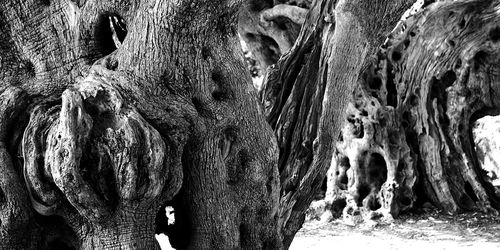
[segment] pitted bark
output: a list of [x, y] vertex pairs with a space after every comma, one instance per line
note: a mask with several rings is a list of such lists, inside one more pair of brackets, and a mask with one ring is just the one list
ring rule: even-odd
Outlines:
[[[335, 157], [342, 160], [332, 166], [331, 173], [341, 173], [344, 168], [342, 161], [350, 164], [346, 190], [340, 192], [334, 180], [331, 184], [332, 196], [336, 199], [344, 192], [348, 204], [343, 213], [360, 209], [368, 214], [372, 210], [382, 211], [382, 215], [396, 215], [414, 205], [417, 198], [421, 202], [428, 200], [441, 209], [452, 213], [471, 210], [490, 211], [500, 208], [499, 199], [487, 175], [481, 168], [474, 149], [472, 134], [472, 123], [486, 114], [499, 114], [498, 83], [496, 69], [500, 66], [497, 55], [496, 25], [499, 15], [493, 10], [499, 7], [495, 1], [459, 1], [434, 3], [400, 23], [377, 54], [377, 59], [363, 74], [348, 111], [342, 140], [337, 146], [339, 153]], [[359, 183], [366, 179], [365, 171], [370, 169], [370, 165], [360, 160], [365, 157], [358, 152], [372, 152], [373, 148], [382, 156], [381, 161], [387, 168], [387, 178], [380, 189], [371, 189], [367, 197], [365, 191], [359, 189]], [[374, 195], [384, 210], [373, 209], [369, 202]], [[376, 113], [364, 107], [368, 102], [377, 107]], [[380, 186], [380, 180], [368, 181], [369, 186]], [[376, 133], [370, 133], [372, 127]], [[358, 199], [363, 196], [363, 203]]]
[[[355, 224], [359, 222], [375, 219], [381, 219], [385, 221], [390, 221], [401, 212], [411, 208], [416, 199], [414, 192], [417, 178], [416, 163], [412, 158], [412, 154], [404, 136], [404, 131], [400, 126], [400, 121], [396, 117], [394, 107], [382, 105], [377, 98], [366, 95], [366, 91], [359, 86], [354, 93], [355, 102], [348, 105], [346, 115], [347, 119], [332, 159], [332, 166], [329, 170], [326, 196], [325, 200], [329, 203], [345, 206], [346, 207], [333, 207], [333, 211], [343, 210], [343, 216], [346, 222]], [[386, 86], [379, 86], [383, 90]]]
[[[335, 142], [342, 126], [341, 117], [343, 117], [351, 93], [362, 69], [369, 63], [369, 55], [374, 52], [383, 40], [382, 34], [386, 34], [396, 23], [403, 12], [411, 5], [411, 1], [315, 1], [304, 25], [292, 50], [282, 58], [269, 72], [261, 93], [266, 115], [277, 136], [280, 149], [279, 169], [282, 187], [281, 194], [280, 223], [285, 239], [285, 245], [289, 245], [304, 220], [305, 212], [320, 189], [330, 164]], [[371, 22], [364, 21], [368, 15]], [[387, 18], [380, 19], [380, 15]]]

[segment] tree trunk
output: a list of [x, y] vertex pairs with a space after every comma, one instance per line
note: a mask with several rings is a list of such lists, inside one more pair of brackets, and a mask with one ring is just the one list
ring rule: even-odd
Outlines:
[[[264, 120], [243, 61], [236, 31], [236, 21], [240, 1], [148, 1], [116, 2], [55, 0], [51, 1], [24, 1], [8, 0], [0, 6], [0, 49], [2, 53], [2, 101], [7, 109], [0, 118], [2, 146], [10, 142], [8, 150], [1, 146], [3, 167], [0, 183], [1, 213], [0, 248], [52, 248], [61, 244], [83, 249], [154, 249], [159, 247], [154, 239], [155, 222], [159, 209], [167, 203], [175, 208], [176, 222], [168, 232], [177, 249], [281, 249], [282, 245], [277, 223], [279, 184], [277, 167], [277, 147], [270, 128]], [[56, 228], [70, 228], [69, 233]], [[26, 240], [26, 235], [33, 235], [32, 240]]]
[[346, 105], [360, 72], [368, 63], [369, 57], [382, 42], [384, 37], [396, 23], [404, 11], [411, 5], [412, 1], [315, 1], [308, 15], [293, 49], [280, 60], [269, 72], [261, 95], [269, 122], [277, 134], [280, 151], [279, 167], [282, 187], [281, 193], [280, 220], [285, 246], [289, 246], [304, 220], [306, 210], [320, 188], [330, 164], [335, 142], [341, 127]]
[[457, 1], [434, 3], [419, 11], [398, 26], [377, 54], [377, 60], [364, 70], [348, 109], [343, 135], [334, 158], [337, 164], [332, 167], [329, 176], [333, 180], [328, 192], [333, 204], [343, 204], [344, 216], [359, 221], [381, 216], [392, 217], [428, 200], [442, 210], [453, 213], [465, 211], [494, 211], [500, 208], [500, 200], [485, 171], [481, 168], [475, 150], [472, 134], [472, 123], [484, 115], [499, 114], [498, 51], [499, 30], [497, 26], [499, 15], [495, 11], [500, 5], [495, 1]]
[[[329, 166], [334, 180], [329, 190], [335, 205], [342, 205], [345, 216], [389, 217], [413, 206], [418, 197], [428, 198], [446, 211], [499, 209], [500, 204], [487, 177], [478, 167], [471, 137], [470, 123], [485, 114], [499, 114], [498, 57], [498, 4], [494, 1], [470, 1], [432, 4], [397, 27], [374, 60], [369, 58], [412, 1], [327, 0], [314, 2], [295, 45], [270, 72], [262, 94], [266, 109], [260, 110], [240, 53], [236, 24], [240, 1], [132, 1], [6, 0], [0, 6], [1, 95], [0, 124], [0, 249], [51, 249], [66, 246], [85, 249], [158, 249], [154, 236], [156, 217], [167, 204], [175, 209], [175, 224], [164, 229], [176, 249], [287, 249], [304, 219], [304, 213], [320, 187]], [[272, 25], [286, 11], [280, 7], [259, 14]], [[343, 124], [345, 110], [349, 115], [339, 145], [335, 143]], [[264, 113], [279, 139], [276, 143], [271, 129], [262, 117]]]

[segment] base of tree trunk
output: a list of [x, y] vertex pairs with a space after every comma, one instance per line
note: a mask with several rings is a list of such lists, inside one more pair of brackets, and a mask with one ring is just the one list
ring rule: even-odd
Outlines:
[[345, 124], [332, 161], [328, 176], [329, 180], [325, 206], [332, 211], [341, 211], [345, 219], [355, 222], [384, 218], [389, 219], [426, 201], [446, 212], [480, 211], [497, 213], [500, 208], [500, 200], [489, 178], [479, 164], [472, 136], [472, 124], [481, 116], [500, 113], [500, 77], [499, 44], [500, 30], [494, 25], [500, 18], [494, 10], [499, 7], [497, 2], [471, 1], [433, 3], [400, 23], [380, 50], [371, 65], [364, 70], [355, 90], [345, 118]]
[[138, 214], [130, 213], [122, 213], [114, 218], [112, 222], [104, 225], [94, 226], [91, 229], [86, 226], [81, 226], [77, 234], [81, 240], [81, 244], [79, 249], [134, 249], [160, 249], [155, 237], [155, 211], [151, 211], [151, 213]]

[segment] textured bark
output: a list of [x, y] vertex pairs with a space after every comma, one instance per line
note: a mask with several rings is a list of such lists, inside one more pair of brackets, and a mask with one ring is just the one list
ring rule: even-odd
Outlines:
[[335, 142], [339, 134], [346, 105], [362, 68], [369, 63], [369, 56], [383, 41], [384, 37], [396, 23], [402, 14], [413, 3], [409, 1], [330, 1], [316, 1], [312, 7], [295, 45], [289, 53], [282, 57], [275, 67], [270, 69], [261, 94], [268, 120], [277, 135], [280, 154], [279, 167], [282, 184], [280, 214], [280, 224], [284, 238], [284, 243], [287, 247], [303, 223], [305, 212], [321, 186], [330, 164]]
[[348, 110], [342, 140], [337, 147], [338, 151], [334, 157], [337, 164], [332, 167], [330, 174], [333, 180], [329, 195], [334, 199], [333, 203], [347, 205], [344, 209], [344, 216], [350, 217], [356, 222], [379, 216], [389, 217], [394, 216], [418, 203], [428, 200], [441, 209], [452, 213], [466, 211], [494, 211], [499, 208], [499, 199], [488, 175], [480, 166], [474, 147], [472, 132], [473, 122], [485, 115], [499, 114], [498, 77], [497, 69], [500, 65], [498, 59], [498, 13], [494, 10], [500, 7], [496, 1], [457, 1], [433, 3], [402, 22], [393, 32], [377, 54], [377, 59], [363, 73]]
[[256, 61], [258, 65], [260, 75], [265, 75], [268, 67], [276, 63], [280, 57], [291, 49], [298, 36], [301, 26], [305, 21], [306, 14], [308, 13], [312, 1], [308, 0], [294, 1], [277, 1], [255, 0], [244, 1], [246, 2], [240, 12], [238, 30], [240, 36], [245, 45]]
[[[150, 249], [159, 248], [154, 238], [156, 214], [167, 203], [175, 208], [176, 223], [167, 232], [176, 249], [280, 249], [282, 245], [277, 224], [279, 181], [276, 165], [277, 149], [272, 131], [264, 119], [243, 61], [236, 29], [240, 1], [85, 1], [20, 1], [10, 0], [0, 5], [0, 49], [2, 53], [2, 108], [7, 109], [0, 116], [2, 143], [11, 142], [10, 150], [3, 150], [0, 201], [2, 205], [0, 243], [2, 248], [54, 248], [62, 244], [82, 249]], [[13, 155], [18, 156], [13, 167], [9, 162]], [[12, 98], [12, 86], [17, 86], [17, 94]], [[9, 127], [19, 121], [10, 134]]]
[[0, 182], [0, 249], [34, 249], [38, 246], [39, 236], [39, 228], [34, 223], [34, 214], [29, 203], [29, 197], [26, 191], [23, 187], [22, 177], [15, 171], [13, 160], [8, 148], [9, 141], [9, 134], [14, 132], [15, 124], [15, 117], [27, 106], [27, 96], [23, 91], [17, 88], [7, 88], [0, 96], [0, 172], [2, 175]]

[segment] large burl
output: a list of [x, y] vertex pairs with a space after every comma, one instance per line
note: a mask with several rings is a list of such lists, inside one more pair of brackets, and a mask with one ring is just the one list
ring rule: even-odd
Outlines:
[[117, 249], [124, 246], [130, 249], [153, 249], [157, 244], [154, 239], [155, 217], [161, 205], [172, 198], [180, 189], [182, 182], [182, 171], [180, 160], [179, 145], [166, 143], [158, 131], [142, 118], [136, 109], [128, 103], [109, 83], [109, 79], [105, 81], [97, 75], [92, 74], [75, 87], [64, 91], [62, 95], [62, 103], [47, 102], [36, 106], [33, 110], [22, 140], [22, 147], [24, 162], [24, 174], [34, 209], [44, 216], [57, 215], [63, 217], [74, 231], [79, 242], [71, 243], [85, 249]]

